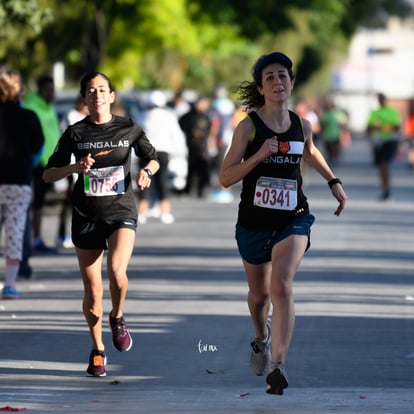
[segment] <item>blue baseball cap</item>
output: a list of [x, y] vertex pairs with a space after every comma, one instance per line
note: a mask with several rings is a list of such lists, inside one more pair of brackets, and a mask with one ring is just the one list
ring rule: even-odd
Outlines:
[[262, 56], [257, 62], [254, 67], [253, 72], [253, 77], [257, 80], [259, 80], [262, 69], [269, 64], [274, 63], [279, 63], [288, 69], [292, 69], [293, 64], [289, 57], [284, 54], [280, 52], [275, 52]]

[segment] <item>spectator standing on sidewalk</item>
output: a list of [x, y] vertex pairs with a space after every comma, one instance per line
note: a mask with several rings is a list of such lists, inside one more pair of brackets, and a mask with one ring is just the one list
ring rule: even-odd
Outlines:
[[177, 117], [178, 118], [179, 118], [191, 110], [191, 106], [189, 102], [185, 100], [183, 94], [183, 90], [182, 92], [181, 90], [176, 92], [173, 99], [171, 103], [171, 106], [173, 110]]
[[188, 168], [187, 181], [185, 189], [186, 194], [191, 195], [193, 186], [196, 186], [197, 198], [203, 198], [206, 190], [210, 184], [210, 176], [209, 153], [208, 146], [212, 124], [209, 112], [211, 103], [209, 98], [205, 96], [199, 96], [192, 106], [191, 110], [179, 118], [179, 124], [185, 135], [188, 149]]
[[161, 222], [165, 224], [171, 224], [176, 220], [171, 212], [171, 206], [169, 192], [169, 165], [170, 157], [178, 156], [186, 160], [187, 152], [186, 142], [184, 134], [180, 127], [176, 116], [171, 109], [166, 108], [167, 100], [164, 93], [158, 90], [155, 90], [150, 93], [148, 100], [148, 109], [144, 115], [142, 121], [143, 130], [151, 137], [151, 142], [157, 149], [160, 166], [158, 173], [154, 176], [152, 186], [144, 190], [139, 193], [139, 204], [138, 219], [140, 224], [146, 223], [148, 216], [149, 209], [151, 202], [156, 206], [159, 202], [160, 218]]
[[40, 151], [44, 143], [44, 138], [39, 120], [34, 112], [21, 107], [20, 103], [22, 84], [20, 75], [16, 71], [3, 67], [0, 71], [0, 228], [4, 224], [6, 235], [5, 239], [6, 243], [5, 253], [6, 267], [5, 283], [2, 292], [3, 299], [18, 299], [21, 295], [16, 289], [16, 282], [20, 263], [23, 256], [23, 239], [27, 214], [30, 205], [32, 193], [31, 183], [32, 175], [32, 157]]
[[[147, 161], [136, 178], [137, 187], [141, 190], [150, 187], [152, 175], [159, 169], [156, 151], [141, 128], [131, 120], [111, 113], [111, 105], [115, 99], [115, 93], [110, 80], [104, 73], [92, 72], [85, 75], [80, 81], [80, 92], [88, 107], [89, 115], [81, 121], [67, 128], [60, 140], [46, 167], [43, 177], [46, 182], [53, 182], [73, 174], [78, 174], [72, 194], [72, 236], [84, 285], [83, 311], [90, 330], [92, 345], [87, 371], [87, 375], [98, 377], [106, 375], [106, 360], [105, 347], [102, 336], [103, 310], [103, 291], [102, 268], [105, 249], [108, 255], [106, 260], [112, 308], [109, 314], [109, 324], [112, 331], [112, 341], [114, 348], [121, 352], [129, 351], [132, 346], [132, 339], [125, 322], [123, 311], [128, 286], [127, 267], [133, 251], [137, 224], [137, 210], [131, 175], [131, 152]], [[72, 153], [76, 161], [72, 163]]]
[[349, 130], [347, 126], [347, 117], [344, 111], [338, 109], [332, 100], [327, 98], [324, 104], [322, 114], [320, 118], [321, 130], [321, 138], [325, 147], [327, 160], [332, 165], [336, 165], [341, 158], [342, 152], [343, 138], [345, 134], [349, 134]]
[[53, 103], [55, 94], [54, 81], [52, 77], [48, 75], [41, 75], [37, 81], [37, 91], [28, 95], [24, 101], [24, 106], [28, 109], [33, 110], [37, 115], [40, 121], [45, 139], [44, 149], [38, 165], [33, 169], [33, 196], [31, 221], [33, 242], [32, 247], [33, 253], [56, 253], [56, 249], [46, 246], [42, 236], [42, 218], [46, 195], [51, 186], [43, 181], [42, 177], [45, 166], [56, 145], [61, 133], [58, 117]]
[[371, 141], [373, 150], [374, 164], [378, 169], [379, 177], [382, 193], [380, 196], [380, 200], [384, 201], [389, 199], [391, 194], [391, 179], [390, 166], [396, 155], [400, 139], [401, 127], [401, 116], [397, 110], [387, 104], [386, 96], [378, 92], [377, 97], [379, 103], [379, 107], [371, 111], [367, 124], [367, 134]]
[[[293, 292], [293, 282], [298, 268], [305, 253], [310, 245], [310, 230], [315, 217], [310, 213], [307, 199], [302, 190], [301, 157], [327, 181], [334, 197], [340, 202], [334, 214], [339, 215], [345, 207], [347, 197], [338, 178], [334, 174], [312, 140], [312, 125], [287, 108], [294, 84], [294, 78], [291, 59], [282, 53], [274, 52], [259, 58], [252, 69], [253, 81], [246, 81], [239, 85], [238, 91], [242, 101], [250, 111], [247, 118], [241, 121], [235, 131], [230, 148], [223, 162], [220, 174], [221, 183], [225, 188], [242, 181], [242, 187], [236, 227], [236, 238], [246, 274], [249, 288], [248, 303], [255, 331], [255, 337], [252, 342], [251, 365], [255, 375], [267, 375], [268, 393], [281, 395], [288, 386], [288, 380], [284, 365], [292, 337], [295, 319]], [[273, 309], [269, 320], [271, 305]]]
[[228, 203], [233, 201], [233, 196], [231, 191], [222, 188], [218, 182], [218, 175], [226, 152], [230, 144], [234, 129], [234, 119], [236, 107], [233, 101], [229, 98], [227, 88], [223, 85], [218, 85], [215, 90], [215, 97], [212, 102], [211, 109], [212, 128], [211, 135], [212, 146], [214, 153], [211, 159], [211, 172], [214, 189], [209, 195], [209, 200], [221, 203]]

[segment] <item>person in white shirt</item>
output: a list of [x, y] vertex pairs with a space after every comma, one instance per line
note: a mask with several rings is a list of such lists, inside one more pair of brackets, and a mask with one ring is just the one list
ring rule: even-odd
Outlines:
[[169, 163], [177, 158], [185, 160], [187, 155], [187, 150], [185, 136], [181, 129], [176, 116], [171, 110], [167, 108], [167, 102], [165, 94], [159, 90], [155, 90], [149, 95], [148, 102], [148, 108], [142, 120], [142, 127], [156, 149], [159, 157], [160, 168], [157, 174], [153, 179], [153, 183], [151, 187], [139, 193], [138, 214], [140, 224], [146, 223], [149, 215], [151, 203], [159, 204], [159, 216], [162, 223], [167, 224], [173, 223], [175, 219], [171, 212], [171, 205], [169, 196], [170, 188], [170, 170]]

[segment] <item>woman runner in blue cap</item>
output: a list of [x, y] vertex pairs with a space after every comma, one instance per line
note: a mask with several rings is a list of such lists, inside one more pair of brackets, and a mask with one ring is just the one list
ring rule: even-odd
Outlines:
[[316, 169], [327, 182], [332, 194], [339, 203], [334, 215], [340, 215], [345, 207], [347, 196], [342, 187], [341, 181], [337, 178], [313, 142], [310, 122], [288, 109], [288, 103], [294, 84], [293, 64], [289, 57], [278, 51], [259, 58], [252, 70], [253, 81], [241, 83], [236, 90], [248, 112], [248, 116], [240, 122], [234, 133], [231, 145], [221, 167], [220, 182], [226, 188], [242, 180], [242, 186], [236, 228], [236, 239], [248, 281], [248, 304], [255, 331], [250, 360], [255, 375], [267, 375], [268, 393], [282, 395], [284, 389], [288, 387], [288, 380], [284, 364], [291, 340], [295, 321], [294, 301], [292, 289], [293, 281], [304, 254], [310, 245], [310, 229], [314, 221], [314, 216], [310, 214], [307, 199], [302, 190], [301, 159]]

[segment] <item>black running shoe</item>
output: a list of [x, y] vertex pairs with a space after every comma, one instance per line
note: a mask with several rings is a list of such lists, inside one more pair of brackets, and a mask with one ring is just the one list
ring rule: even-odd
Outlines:
[[98, 377], [102, 377], [106, 376], [106, 371], [105, 367], [107, 361], [106, 356], [104, 351], [94, 350], [92, 350], [89, 359], [89, 365], [87, 369], [87, 375], [89, 376]]
[[283, 363], [279, 362], [275, 362], [277, 363], [272, 363], [271, 372], [267, 376], [266, 381], [269, 387], [266, 391], [267, 393], [272, 394], [279, 395], [283, 395], [283, 390], [288, 387], [288, 379]]
[[130, 350], [133, 342], [131, 337], [128, 331], [124, 317], [116, 318], [112, 318], [110, 315], [109, 319], [109, 323], [111, 328], [112, 334], [112, 340], [114, 348], [120, 352], [125, 352]]

